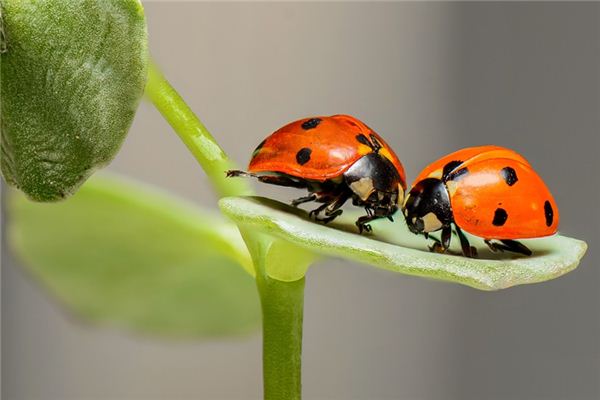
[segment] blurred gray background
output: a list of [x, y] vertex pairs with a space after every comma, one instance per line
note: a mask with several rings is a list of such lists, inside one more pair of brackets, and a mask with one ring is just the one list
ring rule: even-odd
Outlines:
[[[303, 376], [305, 399], [462, 399], [600, 399], [600, 234], [599, 146], [600, 118], [600, 3], [147, 3], [151, 51], [171, 81], [233, 158], [245, 165], [253, 148], [269, 133], [289, 121], [314, 114], [348, 113], [358, 116], [387, 139], [405, 164], [409, 180], [431, 160], [464, 146], [493, 143], [517, 149], [528, 158], [553, 191], [561, 211], [561, 232], [587, 240], [590, 250], [578, 269], [557, 281], [489, 293], [443, 283], [402, 276], [337, 260], [327, 260], [312, 268], [307, 277]], [[153, 341], [110, 329], [93, 329], [72, 320], [18, 269], [11, 256], [4, 250], [2, 268], [2, 400], [141, 399], [257, 399], [261, 397], [261, 342], [258, 334], [246, 340], [203, 343]], [[212, 208], [216, 204], [201, 169], [153, 107], [142, 103], [128, 139], [110, 169], [160, 186]], [[297, 193], [260, 186], [258, 190], [286, 201]]]

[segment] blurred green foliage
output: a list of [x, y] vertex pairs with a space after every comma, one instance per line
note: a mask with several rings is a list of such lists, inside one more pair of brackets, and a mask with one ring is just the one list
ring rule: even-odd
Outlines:
[[10, 196], [8, 238], [14, 250], [32, 276], [43, 283], [60, 301], [84, 320], [141, 331], [145, 334], [190, 338], [245, 334], [259, 328], [260, 308], [254, 279], [246, 270], [251, 263], [236, 226], [212, 214], [202, 212], [181, 201], [133, 183], [104, 177], [93, 177], [68, 201], [50, 204], [32, 203], [16, 192]]

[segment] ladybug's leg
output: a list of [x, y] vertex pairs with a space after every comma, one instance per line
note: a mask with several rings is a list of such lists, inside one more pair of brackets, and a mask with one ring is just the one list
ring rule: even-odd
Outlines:
[[[340, 208], [349, 198], [349, 193], [342, 193], [327, 203], [326, 203], [314, 210], [309, 213], [309, 217], [314, 217], [316, 221], [327, 223], [333, 220], [344, 212]], [[319, 214], [325, 209], [325, 217], [320, 217]]]
[[356, 224], [359, 230], [359, 233], [362, 233], [364, 231], [369, 232], [373, 231], [371, 225], [367, 223], [369, 222], [380, 218], [384, 218], [387, 216], [376, 215], [376, 214], [373, 209], [369, 207], [365, 207], [365, 210], [367, 214], [366, 216], [363, 216], [357, 219]]
[[434, 240], [434, 244], [429, 246], [430, 252], [442, 253], [446, 253], [449, 247], [451, 239], [451, 235], [452, 231], [450, 226], [442, 228], [441, 240], [436, 239], [432, 237]]
[[[372, 231], [372, 227], [368, 224], [369, 222], [377, 219], [386, 218], [393, 222], [393, 218], [391, 214], [395, 212], [395, 208], [390, 207], [384, 208], [380, 208], [376, 209], [370, 206], [365, 206], [364, 208], [367, 214], [366, 216], [363, 216], [357, 219], [355, 223], [359, 229], [359, 233], [362, 233], [363, 231], [370, 232]], [[364, 205], [364, 203], [359, 201], [353, 201], [353, 205]], [[356, 200], [355, 195], [352, 199]]]
[[506, 239], [507, 240], [499, 240], [506, 246], [505, 249], [513, 252], [522, 254], [527, 256], [531, 256], [532, 255], [532, 251], [527, 247], [518, 241]]
[[441, 244], [445, 252], [448, 248], [449, 248], [451, 239], [451, 235], [452, 231], [450, 226], [447, 226], [442, 229], [441, 238]]
[[319, 207], [309, 212], [309, 216], [310, 218], [314, 218], [315, 220], [319, 220], [319, 216], [318, 216], [324, 209], [328, 207], [328, 205], [330, 204], [326, 203], [319, 206]]
[[301, 204], [308, 202], [314, 201], [317, 199], [317, 195], [314, 193], [313, 193], [308, 196], [301, 197], [293, 200], [291, 201], [291, 205], [295, 207], [296, 207]]
[[471, 246], [467, 238], [459, 227], [455, 224], [456, 231], [457, 235], [459, 238], [463, 255], [466, 257], [472, 258], [476, 258], [477, 256], [477, 251], [475, 247]]
[[333, 201], [329, 203], [325, 211], [326, 218], [321, 220], [326, 223], [331, 221], [343, 213], [343, 210], [340, 209], [350, 196], [350, 194], [345, 192], [338, 195]]
[[500, 240], [501, 243], [492, 242], [487, 239], [483, 241], [489, 246], [492, 251], [509, 251], [521, 254], [528, 256], [532, 255], [531, 250], [521, 243], [517, 241], [507, 239], [505, 240]]
[[371, 225], [367, 223], [369, 222], [380, 217], [378, 217], [371, 215], [367, 215], [358, 218], [355, 224], [356, 224], [359, 230], [359, 233], [362, 233], [364, 231], [369, 232], [373, 231]]
[[484, 239], [484, 243], [489, 247], [491, 251], [495, 252], [500, 251], [504, 251], [504, 249], [502, 245], [493, 242], [492, 243], [490, 239]]
[[430, 236], [428, 232], [423, 232], [421, 233], [425, 238], [426, 239], [430, 239], [434, 241], [435, 243], [439, 243], [441, 245], [441, 240], [433, 236]]

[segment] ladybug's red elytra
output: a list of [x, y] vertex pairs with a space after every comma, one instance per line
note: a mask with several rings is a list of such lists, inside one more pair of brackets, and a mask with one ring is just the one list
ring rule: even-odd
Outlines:
[[308, 189], [309, 195], [292, 201], [293, 206], [312, 201], [324, 203], [309, 213], [315, 220], [325, 223], [333, 220], [342, 213], [341, 206], [351, 198], [353, 205], [365, 208], [367, 215], [359, 218], [356, 222], [360, 232], [372, 230], [368, 222], [378, 218], [388, 218], [392, 221], [392, 215], [403, 202], [406, 185], [404, 169], [398, 158], [382, 138], [365, 124], [350, 115], [335, 115], [305, 118], [286, 125], [276, 131], [259, 144], [253, 154], [247, 171], [233, 170], [227, 171], [227, 176], [252, 176], [262, 182], [277, 185]]
[[437, 240], [431, 250], [445, 252], [449, 247], [453, 223], [460, 241], [463, 254], [468, 257], [476, 257], [475, 247], [471, 247], [462, 230], [485, 239], [485, 243], [494, 251], [510, 251], [531, 256], [531, 250], [514, 239], [521, 239], [548, 236], [556, 233], [559, 221], [559, 213], [553, 197], [543, 181], [522, 156], [510, 149], [489, 145], [462, 149], [450, 154], [434, 162], [424, 169], [415, 180], [404, 204], [404, 214], [409, 229], [414, 233], [428, 237], [428, 233], [441, 230], [441, 240]]

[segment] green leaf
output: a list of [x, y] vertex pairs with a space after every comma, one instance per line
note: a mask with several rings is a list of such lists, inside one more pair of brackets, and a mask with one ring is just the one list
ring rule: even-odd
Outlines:
[[144, 89], [148, 61], [146, 25], [141, 3], [136, 0], [107, 1], [101, 0], [62, 1], [42, 0], [38, 1], [2, 0], [2, 11], [5, 52], [0, 55], [0, 89], [2, 93], [0, 130], [1, 130], [2, 172], [7, 182], [19, 188], [32, 199], [38, 201], [55, 201], [72, 194], [96, 169], [105, 165], [115, 156], [131, 124]]
[[[472, 245], [478, 248], [480, 259], [471, 259], [457, 255], [430, 253], [427, 247], [430, 242], [409, 232], [401, 215], [397, 215], [395, 223], [384, 220], [372, 222], [373, 234], [359, 235], [354, 224], [357, 214], [346, 213], [327, 226], [310, 221], [304, 211], [273, 200], [257, 197], [228, 197], [221, 200], [219, 204], [223, 212], [245, 229], [254, 229], [287, 241], [294, 245], [308, 249], [316, 253], [341, 257], [401, 273], [459, 283], [483, 290], [495, 290], [517, 285], [544, 281], [563, 275], [576, 267], [587, 249], [585, 242], [557, 235], [550, 237], [523, 241], [535, 254], [530, 257], [517, 256], [510, 253], [491, 253], [480, 239], [469, 236]], [[271, 277], [282, 280], [291, 275], [298, 275], [304, 271], [280, 271], [266, 270]], [[458, 251], [457, 244], [458, 240], [454, 238], [451, 250]]]
[[8, 240], [28, 271], [73, 312], [89, 321], [127, 328], [150, 334], [184, 337], [200, 337], [241, 334], [252, 331], [259, 326], [260, 314], [255, 282], [248, 271], [252, 271], [251, 262], [243, 241], [234, 224], [153, 190], [112, 178], [93, 177], [68, 201], [50, 204], [33, 203], [16, 194], [10, 197]]

